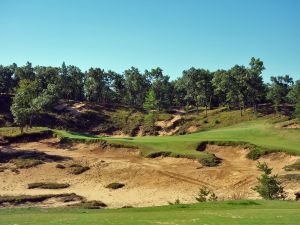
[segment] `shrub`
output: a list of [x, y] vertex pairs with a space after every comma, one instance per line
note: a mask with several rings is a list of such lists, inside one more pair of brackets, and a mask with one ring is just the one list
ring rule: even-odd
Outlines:
[[53, 198], [63, 198], [67, 197], [79, 200], [80, 200], [84, 199], [82, 197], [77, 195], [74, 193], [64, 193], [62, 194], [56, 194], [38, 195], [33, 195], [35, 196], [28, 195], [10, 196], [0, 196], [0, 205], [6, 203], [8, 203], [16, 205], [20, 204], [24, 204], [28, 202], [32, 202], [33, 203], [38, 202], [42, 202], [48, 199]]
[[283, 169], [287, 171], [291, 171], [300, 170], [300, 160], [298, 160], [298, 161], [290, 165], [285, 166]]
[[256, 191], [260, 194], [262, 198], [270, 200], [277, 199], [284, 199], [286, 198], [286, 194], [283, 189], [280, 182], [278, 180], [278, 176], [276, 175], [271, 176], [272, 170], [272, 168], [269, 168], [267, 164], [258, 162], [257, 167], [259, 170], [263, 172], [263, 173], [260, 178], [257, 178], [259, 182], [259, 184], [252, 189]]
[[70, 185], [66, 183], [44, 183], [41, 182], [37, 183], [32, 183], [28, 184], [28, 189], [33, 189], [37, 188], [46, 189], [59, 189], [68, 188]]
[[107, 185], [106, 188], [113, 189], [119, 189], [124, 187], [125, 185], [126, 184], [118, 183], [111, 183]]
[[221, 163], [221, 159], [217, 157], [213, 154], [209, 155], [205, 157], [199, 159], [198, 161], [204, 166], [210, 167], [214, 167]]
[[215, 124], [220, 124], [221, 123], [220, 120], [216, 119], [215, 122]]
[[97, 201], [93, 200], [95, 201], [84, 201], [80, 203], [72, 205], [74, 207], [78, 207], [88, 209], [100, 209], [106, 207], [107, 207], [107, 205], [101, 201]]
[[217, 201], [218, 198], [214, 192], [206, 187], [201, 187], [197, 196], [195, 197], [198, 202], [215, 201]]
[[260, 158], [261, 156], [262, 155], [260, 150], [256, 148], [255, 148], [251, 150], [250, 151], [246, 156], [248, 158], [252, 160], [256, 160]]
[[71, 174], [78, 175], [90, 169], [91, 168], [87, 166], [83, 166], [78, 164], [74, 164], [70, 166], [71, 168]]
[[160, 152], [156, 152], [150, 153], [146, 156], [149, 158], [153, 158], [162, 157], [160, 156], [165, 157], [170, 156], [172, 153], [173, 152], [161, 151]]
[[206, 119], [202, 122], [205, 124], [209, 123], [208, 122], [208, 120]]
[[15, 159], [10, 161], [14, 164], [15, 164], [16, 167], [22, 169], [34, 167], [38, 165], [43, 164], [43, 161], [35, 159]]

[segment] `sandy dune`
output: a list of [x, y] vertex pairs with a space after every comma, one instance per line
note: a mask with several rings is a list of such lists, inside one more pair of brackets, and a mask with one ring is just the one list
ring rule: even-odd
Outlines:
[[[188, 203], [195, 202], [195, 196], [201, 186], [206, 186], [214, 190], [220, 199], [243, 198], [258, 198], [257, 194], [250, 188], [256, 185], [256, 177], [260, 174], [256, 167], [256, 162], [246, 159], [247, 150], [237, 147], [224, 147], [209, 145], [206, 150], [213, 153], [218, 157], [224, 159], [219, 167], [203, 167], [195, 160], [179, 158], [161, 158], [151, 159], [141, 157], [137, 150], [127, 149], [101, 149], [95, 144], [76, 144], [65, 148], [59, 145], [57, 139], [48, 139], [40, 142], [14, 144], [8, 147], [16, 150], [25, 151], [30, 150], [40, 152], [53, 156], [60, 156], [62, 161], [50, 162], [28, 169], [21, 169], [19, 174], [6, 170], [0, 174], [0, 195], [15, 195], [26, 194], [33, 195], [40, 194], [73, 192], [90, 200], [100, 200], [106, 203], [110, 207], [121, 207], [130, 205], [136, 207], [144, 206], [163, 205], [178, 198], [181, 202]], [[275, 173], [283, 174], [287, 173], [281, 168], [294, 162], [300, 157], [286, 155], [282, 153], [274, 153], [264, 157], [259, 161], [265, 161], [273, 168]], [[26, 189], [27, 184], [33, 182], [48, 182], [69, 183], [71, 187], [61, 190]], [[76, 163], [87, 165], [92, 168], [80, 175], [71, 175], [68, 169], [59, 169], [55, 167], [58, 162], [67, 166]], [[294, 198], [293, 193], [300, 190], [300, 183], [284, 183], [290, 197]], [[111, 190], [104, 187], [111, 182], [120, 182], [126, 184], [124, 188], [116, 190]], [[13, 167], [12, 164], [7, 163], [6, 166]], [[54, 202], [50, 206], [57, 206]]]

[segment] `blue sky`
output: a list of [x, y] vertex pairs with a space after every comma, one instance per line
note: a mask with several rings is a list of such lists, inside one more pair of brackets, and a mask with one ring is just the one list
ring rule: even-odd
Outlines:
[[268, 82], [271, 75], [281, 75], [288, 74], [300, 80], [300, 1], [296, 0], [170, 0], [59, 0], [0, 0], [0, 64], [8, 65], [14, 62], [21, 66], [30, 60], [34, 65], [46, 65], [59, 66], [64, 61], [68, 64], [74, 64], [85, 70], [90, 67], [99, 67], [106, 70], [110, 69], [120, 72], [132, 66], [138, 67], [141, 71], [158, 66], [174, 79], [182, 74], [182, 70], [192, 67], [206, 68], [213, 71], [219, 68], [227, 69], [236, 64], [248, 65], [252, 56], [261, 58], [265, 64], [264, 78]]

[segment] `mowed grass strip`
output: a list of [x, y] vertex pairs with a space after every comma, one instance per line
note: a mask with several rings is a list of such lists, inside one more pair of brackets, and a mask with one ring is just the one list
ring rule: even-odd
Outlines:
[[37, 209], [33, 208], [21, 209], [0, 209], [0, 225], [11, 225], [16, 224], [29, 225], [64, 225], [68, 224], [77, 225], [133, 225], [131, 224], [140, 225], [167, 224], [190, 225], [218, 224], [227, 225], [271, 224], [294, 225], [299, 224], [300, 216], [300, 203], [293, 201], [266, 201], [241, 200], [235, 201], [212, 202], [189, 205], [178, 205], [158, 207], [142, 208], [110, 209], [91, 210], [79, 208], [73, 209]]
[[275, 128], [274, 124], [270, 123], [270, 121], [261, 119], [254, 121], [244, 122], [240, 124], [224, 128], [214, 129], [186, 135], [174, 136], [167, 136], [159, 137], [155, 136], [128, 138], [104, 138], [110, 142], [123, 144], [134, 145], [141, 149], [143, 154], [146, 155], [159, 151], [163, 151], [190, 156], [200, 157], [205, 153], [196, 151], [195, 150], [200, 143], [206, 141], [211, 141], [227, 143], [228, 142], [247, 143], [261, 147], [265, 151], [284, 151], [293, 154], [300, 155], [300, 129], [293, 129]]

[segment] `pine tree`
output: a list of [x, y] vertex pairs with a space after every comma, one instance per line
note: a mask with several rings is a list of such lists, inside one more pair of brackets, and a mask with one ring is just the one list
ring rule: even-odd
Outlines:
[[285, 199], [286, 195], [281, 184], [278, 180], [278, 176], [276, 175], [271, 175], [272, 171], [272, 168], [269, 168], [267, 164], [258, 162], [257, 166], [259, 170], [263, 172], [263, 173], [260, 178], [257, 178], [259, 182], [259, 183], [253, 190], [257, 191], [260, 195], [262, 198], [270, 200], [279, 199]]
[[144, 105], [143, 103], [143, 108], [147, 111], [155, 110], [157, 106], [157, 102], [155, 96], [155, 94], [153, 90], [154, 89], [150, 89], [147, 94], [145, 100]]

